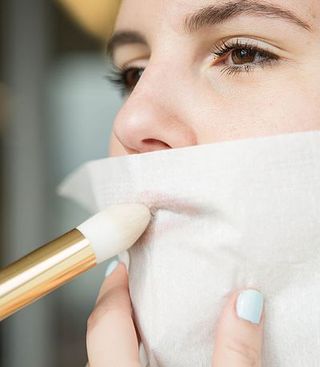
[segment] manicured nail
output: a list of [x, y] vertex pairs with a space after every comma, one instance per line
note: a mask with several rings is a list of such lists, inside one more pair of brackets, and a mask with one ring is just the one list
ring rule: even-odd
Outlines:
[[105, 277], [109, 276], [115, 269], [119, 263], [119, 261], [118, 260], [115, 260], [111, 261], [108, 265], [105, 273]]
[[128, 251], [125, 250], [123, 251], [122, 252], [118, 254], [118, 258], [120, 262], [122, 262], [126, 265], [127, 271], [128, 273], [130, 264], [130, 259]]
[[142, 367], [146, 367], [150, 366], [148, 364], [148, 359], [144, 346], [142, 342], [140, 342], [139, 349], [139, 356], [140, 362], [142, 366]]
[[238, 316], [243, 319], [251, 322], [256, 324], [260, 323], [263, 307], [263, 294], [258, 291], [253, 289], [249, 289], [241, 292], [238, 296], [236, 306], [236, 311]]

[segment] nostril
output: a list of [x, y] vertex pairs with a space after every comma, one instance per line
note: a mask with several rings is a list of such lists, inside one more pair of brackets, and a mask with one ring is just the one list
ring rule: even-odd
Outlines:
[[143, 139], [142, 142], [150, 144], [155, 144], [153, 143], [159, 144], [166, 145], [164, 146], [170, 147], [169, 145], [163, 142], [156, 139], [150, 138], [146, 139]]
[[166, 149], [171, 148], [170, 146], [162, 141], [155, 139], [152, 138], [142, 139], [142, 143], [144, 147], [143, 150], [146, 151], [162, 149]]

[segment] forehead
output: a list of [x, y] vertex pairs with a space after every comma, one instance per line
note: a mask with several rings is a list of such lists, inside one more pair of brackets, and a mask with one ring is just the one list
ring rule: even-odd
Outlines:
[[159, 32], [162, 26], [169, 27], [178, 32], [182, 29], [185, 16], [201, 8], [212, 5], [219, 5], [228, 3], [245, 2], [249, 3], [253, 1], [263, 4], [270, 4], [294, 11], [305, 19], [309, 20], [312, 24], [316, 22], [320, 23], [320, 0], [196, 0], [122, 0], [120, 9], [115, 26], [115, 30], [126, 29], [130, 29], [139, 30], [145, 34], [154, 30]]

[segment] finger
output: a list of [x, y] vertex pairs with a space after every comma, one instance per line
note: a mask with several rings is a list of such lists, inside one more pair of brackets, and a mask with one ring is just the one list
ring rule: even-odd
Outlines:
[[120, 366], [123, 367], [140, 367], [139, 358], [138, 342], [134, 324], [132, 318], [132, 310], [128, 287], [128, 277], [126, 267], [121, 261], [110, 275], [105, 279], [99, 292], [95, 307], [88, 320], [87, 329], [87, 348], [89, 363], [90, 367]]
[[246, 367], [253, 366], [257, 367], [261, 366], [263, 333], [264, 316], [263, 307], [263, 297], [261, 293], [256, 290], [250, 289], [240, 292], [234, 292], [228, 300], [218, 321], [215, 339], [215, 343], [213, 357], [213, 367]]
[[139, 346], [139, 355], [141, 367], [148, 367], [149, 365], [148, 359], [143, 343], [141, 342]]

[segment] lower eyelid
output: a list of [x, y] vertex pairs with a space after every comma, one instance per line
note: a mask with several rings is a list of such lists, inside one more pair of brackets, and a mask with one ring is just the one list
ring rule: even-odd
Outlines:
[[219, 73], [224, 74], [222, 75], [227, 74], [227, 76], [236, 76], [240, 74], [244, 74], [244, 76], [245, 76], [250, 73], [256, 72], [262, 70], [267, 67], [272, 67], [276, 65], [273, 65], [279, 61], [280, 60], [277, 60], [271, 59], [266, 61], [258, 63], [245, 64], [237, 66], [233, 65], [221, 65], [219, 68]]

